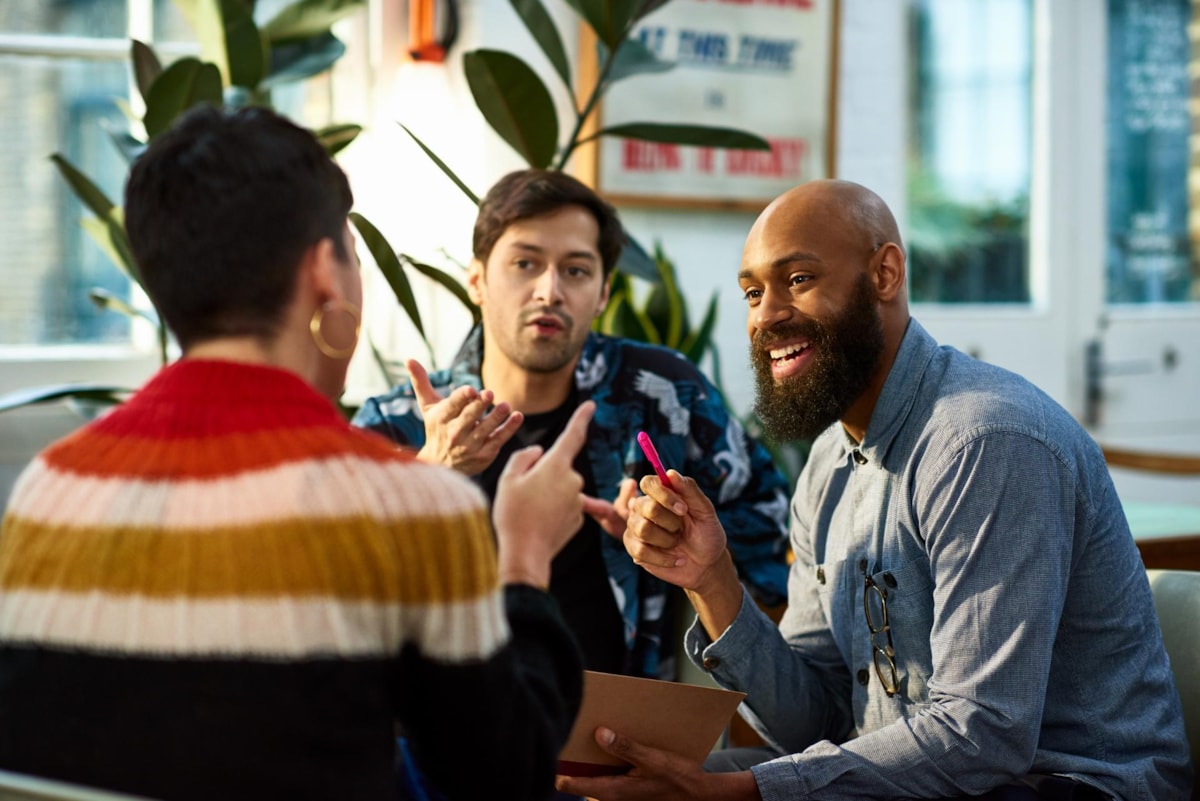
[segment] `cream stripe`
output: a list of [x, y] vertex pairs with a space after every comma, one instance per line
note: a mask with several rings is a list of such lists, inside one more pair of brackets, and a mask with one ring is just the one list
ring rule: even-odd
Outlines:
[[100, 593], [74, 594], [18, 590], [0, 595], [0, 642], [39, 644], [142, 656], [239, 657], [274, 659], [335, 655], [345, 657], [383, 657], [396, 655], [404, 644], [412, 642], [428, 657], [450, 663], [487, 658], [508, 641], [510, 635], [499, 592], [474, 601], [440, 605], [408, 605], [341, 601], [329, 598], [250, 600], [228, 599], [199, 601], [183, 598], [164, 601], [138, 596], [116, 596]]
[[296, 462], [219, 479], [159, 481], [75, 475], [54, 470], [38, 457], [22, 479], [22, 491], [14, 491], [7, 510], [36, 523], [51, 525], [113, 525], [187, 530], [248, 525], [299, 518], [322, 518], [360, 516], [385, 520], [429, 516], [461, 515], [486, 503], [478, 489], [465, 477], [446, 469], [413, 462], [380, 462], [354, 457], [342, 457], [318, 461]]

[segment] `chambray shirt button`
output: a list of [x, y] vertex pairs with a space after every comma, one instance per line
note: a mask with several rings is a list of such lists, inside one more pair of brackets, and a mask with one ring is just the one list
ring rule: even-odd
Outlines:
[[720, 663], [720, 659], [713, 657], [707, 657], [702, 660], [703, 669], [710, 671], [718, 667]]
[[853, 457], [856, 464], [860, 465], [864, 465], [868, 462], [868, 458], [858, 449], [853, 450]]
[[863, 686], [867, 686], [869, 682], [869, 672], [865, 667], [858, 670], [856, 675], [858, 683]]
[[825, 573], [823, 567], [818, 567], [816, 571], [816, 578], [819, 584], [825, 585], [826, 581]]
[[898, 585], [897, 581], [893, 575], [890, 572], [883, 575], [883, 581], [891, 588], [896, 588]]

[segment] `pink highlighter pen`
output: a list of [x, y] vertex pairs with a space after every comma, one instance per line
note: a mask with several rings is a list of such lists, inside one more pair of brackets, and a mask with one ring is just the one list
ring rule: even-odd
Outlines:
[[637, 435], [637, 440], [641, 448], [653, 467], [662, 484], [667, 488], [674, 491], [674, 488], [667, 476], [665, 469], [655, 447], [652, 442], [648, 434], [644, 431], [640, 431]]

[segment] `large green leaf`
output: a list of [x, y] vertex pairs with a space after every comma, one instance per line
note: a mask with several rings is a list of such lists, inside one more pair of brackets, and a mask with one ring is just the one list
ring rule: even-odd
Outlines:
[[224, 25], [228, 84], [252, 89], [256, 88], [266, 75], [268, 62], [268, 46], [254, 21], [250, 7], [239, 0], [221, 0]]
[[613, 273], [609, 281], [610, 300], [618, 295], [623, 293], [627, 294], [632, 292], [632, 283], [628, 274], [619, 271]]
[[[174, 0], [174, 3], [184, 15], [193, 31], [201, 48], [200, 58], [205, 61], [221, 65], [226, 65], [224, 26], [224, 21], [221, 14], [220, 0]], [[149, 100], [148, 93], [143, 92], [144, 99]]]
[[419, 272], [444, 287], [454, 295], [472, 315], [473, 321], [478, 324], [481, 319], [481, 312], [479, 308], [471, 299], [466, 289], [462, 283], [449, 274], [430, 265], [418, 261], [404, 254], [400, 254], [401, 260], [411, 266]]
[[217, 65], [224, 83], [251, 88], [256, 86], [266, 72], [267, 51], [261, 34], [253, 19], [251, 5], [242, 0], [175, 0], [196, 34], [201, 47], [201, 60]]
[[131, 280], [137, 283], [141, 283], [124, 228], [116, 221], [110, 218], [87, 217], [80, 220], [80, 225], [88, 236], [101, 248], [114, 264]]
[[522, 59], [503, 51], [480, 49], [464, 54], [464, 69], [475, 103], [493, 129], [521, 155], [530, 166], [543, 169], [549, 167], [557, 147], [558, 119], [551, 95], [537, 74]]
[[429, 345], [410, 282], [396, 253], [383, 235], [373, 224], [360, 214], [352, 212], [349, 217], [362, 238], [378, 267], [388, 282], [397, 300], [406, 313], [421, 337]]
[[85, 231], [122, 271], [132, 280], [141, 283], [124, 228], [123, 212], [85, 175], [60, 154], [56, 153], [50, 157], [76, 196], [96, 216], [83, 218], [81, 224]]
[[642, 0], [639, 8], [635, 15], [634, 22], [640, 21], [642, 19], [668, 3], [671, 0]]
[[260, 88], [267, 89], [283, 84], [306, 79], [322, 73], [331, 68], [346, 52], [346, 45], [328, 30], [309, 39], [290, 41], [272, 46], [270, 54], [270, 65], [267, 76], [260, 84]]
[[96, 307], [102, 310], [114, 311], [131, 318], [142, 319], [157, 327], [159, 323], [156, 317], [145, 311], [134, 308], [130, 303], [107, 290], [94, 286], [88, 293], [89, 298]]
[[[712, 337], [716, 321], [718, 301], [718, 293], [714, 292], [710, 299], [705, 315], [701, 323], [684, 341], [679, 349], [692, 363], [699, 363], [705, 352], [712, 344]], [[713, 347], [714, 360], [718, 351]]]
[[101, 119], [99, 123], [127, 164], [131, 164], [146, 148], [146, 144], [133, 136], [127, 130], [119, 129], [107, 119]]
[[568, 4], [580, 15], [600, 40], [611, 50], [615, 50], [617, 46], [627, 35], [631, 28], [635, 18], [645, 0], [565, 0]]
[[222, 86], [220, 73], [214, 64], [202, 62], [195, 58], [187, 57], [172, 63], [155, 81], [150, 88], [146, 102], [147, 108], [143, 119], [147, 134], [152, 139], [166, 130], [181, 112], [195, 105], [206, 102], [219, 106], [222, 102]]
[[50, 157], [74, 193], [85, 206], [100, 218], [108, 219], [112, 213], [115, 205], [88, 177], [79, 170], [64, 156], [60, 153], [55, 153]]
[[140, 41], [133, 39], [131, 47], [131, 60], [136, 84], [140, 95], [144, 101], [154, 80], [160, 75], [163, 69], [160, 61], [150, 46]]
[[700, 125], [634, 122], [610, 126], [598, 131], [583, 141], [605, 136], [616, 136], [639, 140], [671, 144], [754, 150], [770, 150], [770, 145], [763, 137], [738, 129]]
[[630, 292], [624, 288], [612, 294], [600, 322], [600, 330], [610, 335], [653, 344], [662, 344], [658, 334], [646, 316], [635, 307]]
[[672, 348], [678, 348], [687, 332], [687, 314], [686, 301], [678, 286], [673, 263], [663, 253], [660, 245], [656, 244], [655, 251], [655, 258], [659, 271], [660, 280], [651, 290], [645, 303], [645, 313], [660, 333], [663, 343]]
[[334, 23], [364, 7], [366, 0], [297, 0], [282, 9], [261, 29], [273, 46], [282, 43], [308, 39], [328, 32]]
[[465, 193], [472, 203], [478, 206], [480, 202], [479, 198], [456, 174], [453, 170], [404, 124], [398, 123], [403, 130], [407, 133], [422, 150], [443, 172], [457, 186]]
[[570, 66], [562, 40], [556, 26], [540, 0], [510, 0], [511, 4], [550, 62], [568, 90], [573, 92]]
[[128, 99], [121, 97], [114, 97], [113, 100], [114, 103], [131, 124], [141, 122], [141, 117], [139, 113], [135, 113]]
[[624, 230], [623, 243], [616, 267], [617, 271], [653, 282], [659, 279], [658, 268], [655, 261], [636, 240]]
[[332, 157], [351, 143], [363, 130], [361, 125], [355, 124], [334, 124], [320, 129], [314, 132], [317, 138]]
[[[673, 62], [662, 60], [639, 40], [630, 38], [622, 41], [616, 52], [615, 60], [606, 76], [606, 86], [624, 79], [640, 75], [660, 73], [671, 70], [677, 65]], [[610, 50], [602, 42], [597, 41], [598, 58], [601, 65], [606, 65]]]

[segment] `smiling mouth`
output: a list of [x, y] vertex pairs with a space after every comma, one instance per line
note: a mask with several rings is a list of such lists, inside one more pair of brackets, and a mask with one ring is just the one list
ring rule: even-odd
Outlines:
[[791, 344], [781, 348], [772, 348], [768, 350], [772, 365], [777, 368], [783, 367], [795, 360], [811, 349], [811, 344], [807, 342]]

